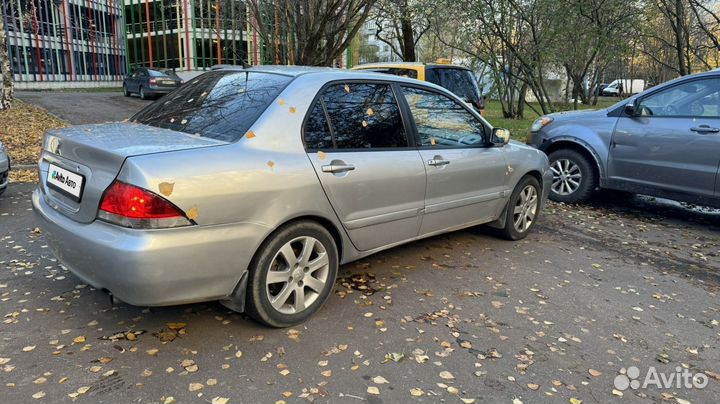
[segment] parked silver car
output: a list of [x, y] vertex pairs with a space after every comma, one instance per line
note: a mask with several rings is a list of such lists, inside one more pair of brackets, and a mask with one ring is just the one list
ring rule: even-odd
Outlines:
[[10, 158], [2, 142], [0, 142], [0, 196], [4, 193], [9, 183]]
[[271, 326], [281, 327], [299, 323], [318, 310], [333, 288], [339, 265], [406, 242], [488, 222], [509, 239], [521, 239], [533, 228], [553, 177], [545, 154], [507, 139], [508, 131], [493, 128], [453, 94], [435, 85], [388, 75], [313, 68], [264, 67], [247, 69], [222, 69], [204, 74], [138, 113], [130, 122], [79, 126], [47, 132], [39, 165], [40, 183], [31, 200], [52, 251], [66, 267], [92, 286], [110, 291], [116, 298], [135, 305], [165, 305], [215, 300]]

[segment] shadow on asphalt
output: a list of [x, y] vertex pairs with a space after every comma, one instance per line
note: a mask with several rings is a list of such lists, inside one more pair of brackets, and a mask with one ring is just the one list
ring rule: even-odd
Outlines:
[[672, 200], [642, 195], [636, 195], [625, 193], [601, 192], [587, 203], [589, 207], [604, 209], [627, 214], [660, 220], [667, 219], [720, 227], [720, 210], [704, 206], [700, 206]]

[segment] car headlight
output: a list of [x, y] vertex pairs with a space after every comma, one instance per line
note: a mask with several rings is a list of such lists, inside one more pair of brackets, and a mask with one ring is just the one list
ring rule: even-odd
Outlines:
[[531, 127], [531, 132], [536, 132], [551, 123], [554, 119], [550, 117], [541, 117], [535, 121]]
[[4, 145], [1, 142], [0, 144], [0, 153], [6, 152], [4, 151], [6, 150]]

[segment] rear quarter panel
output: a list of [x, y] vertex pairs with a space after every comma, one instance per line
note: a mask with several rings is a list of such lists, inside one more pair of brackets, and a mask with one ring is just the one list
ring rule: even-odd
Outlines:
[[257, 224], [269, 229], [265, 234], [258, 234], [253, 250], [279, 225], [295, 218], [308, 215], [321, 217], [332, 222], [344, 238], [344, 233], [321, 186], [302, 143], [301, 128], [304, 117], [315, 94], [326, 80], [309, 81], [296, 79], [276, 99], [239, 142], [223, 146], [129, 157], [117, 178], [140, 186], [162, 195], [184, 211], [200, 226], [216, 226], [244, 223]]

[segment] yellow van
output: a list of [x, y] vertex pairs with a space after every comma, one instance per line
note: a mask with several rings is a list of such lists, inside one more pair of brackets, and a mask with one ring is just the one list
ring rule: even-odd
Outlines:
[[352, 70], [363, 70], [389, 74], [417, 79], [423, 81], [427, 81], [436, 84], [449, 90], [465, 101], [482, 114], [485, 108], [485, 102], [472, 71], [468, 68], [461, 66], [449, 64], [446, 60], [440, 59], [437, 63], [431, 64], [412, 62], [393, 62], [362, 64], [352, 68]]

